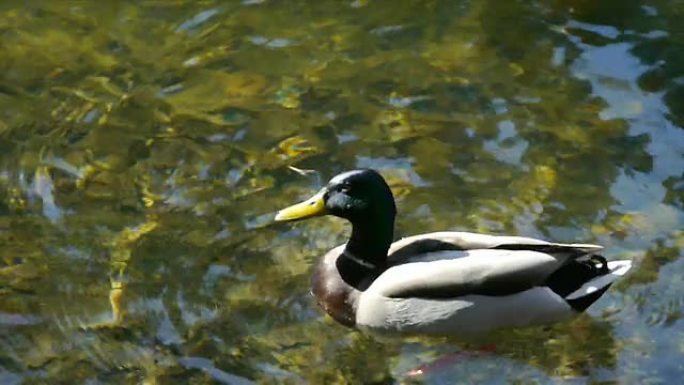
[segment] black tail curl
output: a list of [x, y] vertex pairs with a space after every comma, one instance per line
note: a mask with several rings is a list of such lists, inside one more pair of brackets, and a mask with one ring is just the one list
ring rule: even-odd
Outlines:
[[[578, 289], [587, 282], [597, 277], [610, 273], [607, 261], [602, 255], [591, 255], [588, 259], [575, 260], [565, 265], [555, 272], [547, 279], [546, 284], [552, 290], [560, 296], [564, 298]], [[593, 292], [578, 298], [570, 299], [565, 300], [576, 311], [581, 312], [585, 310], [607, 291], [611, 285], [609, 284]]]
[[575, 260], [565, 265], [553, 273], [547, 280], [545, 284], [561, 297], [565, 297], [580, 288], [583, 284], [596, 277], [610, 273], [606, 259], [600, 255], [591, 255], [588, 259]]

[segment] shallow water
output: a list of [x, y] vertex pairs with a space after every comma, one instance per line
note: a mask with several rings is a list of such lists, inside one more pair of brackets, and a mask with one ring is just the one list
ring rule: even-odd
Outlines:
[[[256, 0], [221, 2], [7, 2], [0, 4], [0, 365], [0, 384], [345, 383], [677, 384], [684, 375], [684, 59], [683, 1], [631, 1], [423, 1], [283, 2]], [[376, 167], [388, 178], [398, 201], [397, 236], [446, 229], [506, 233], [603, 244], [609, 259], [632, 258], [637, 267], [581, 318], [555, 327], [502, 332], [474, 342], [422, 338], [377, 340], [343, 328], [324, 317], [307, 293], [310, 270], [317, 257], [344, 240], [349, 226], [331, 217], [290, 224], [271, 224], [273, 212], [310, 194], [335, 173], [355, 167]], [[317, 172], [300, 176], [288, 166]], [[406, 373], [419, 368], [425, 373], [412, 377]]]

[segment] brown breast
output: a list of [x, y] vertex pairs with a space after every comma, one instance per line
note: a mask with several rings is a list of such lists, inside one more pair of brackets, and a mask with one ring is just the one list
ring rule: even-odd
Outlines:
[[356, 313], [355, 304], [358, 297], [361, 292], [343, 279], [337, 267], [337, 260], [340, 256], [344, 246], [344, 244], [328, 252], [317, 264], [313, 272], [311, 284], [312, 289], [311, 291], [320, 306], [333, 318], [338, 322], [349, 327], [354, 327]]

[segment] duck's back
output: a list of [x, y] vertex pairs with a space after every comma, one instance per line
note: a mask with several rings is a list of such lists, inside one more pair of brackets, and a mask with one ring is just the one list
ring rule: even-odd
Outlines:
[[356, 311], [356, 322], [359, 326], [382, 331], [401, 331], [411, 333], [446, 334], [483, 331], [504, 327], [526, 326], [550, 323], [571, 317], [581, 311], [603, 294], [610, 284], [629, 269], [628, 260], [601, 264], [591, 259], [601, 247], [596, 245], [551, 243], [531, 238], [498, 236], [459, 232], [440, 232], [414, 236], [395, 242], [390, 249], [388, 260], [391, 267], [378, 277], [368, 289], [361, 294]]

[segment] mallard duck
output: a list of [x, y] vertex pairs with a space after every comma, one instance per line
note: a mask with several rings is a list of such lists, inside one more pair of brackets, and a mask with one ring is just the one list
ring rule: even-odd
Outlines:
[[502, 236], [453, 231], [435, 232], [411, 236], [393, 242], [396, 208], [393, 194], [382, 176], [371, 168], [340, 173], [310, 199], [278, 211], [275, 221], [292, 221], [323, 215], [333, 215], [350, 221], [353, 227], [348, 242], [331, 250], [317, 264], [312, 275], [312, 293], [321, 307], [334, 319], [344, 325], [374, 332], [443, 335], [454, 335], [483, 332], [506, 327], [518, 327], [547, 324], [564, 320], [582, 312], [603, 295], [612, 283], [630, 269], [632, 263], [627, 260], [609, 262], [598, 253], [603, 247], [590, 244], [564, 244], [517, 236]]

